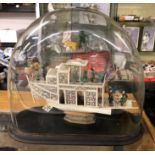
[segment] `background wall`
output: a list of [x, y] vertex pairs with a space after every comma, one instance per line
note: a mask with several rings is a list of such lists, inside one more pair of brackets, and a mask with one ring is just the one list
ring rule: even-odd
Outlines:
[[8, 29], [17, 30], [15, 31], [22, 29], [24, 29], [36, 19], [36, 17], [35, 13], [12, 13], [8, 12], [10, 13], [0, 13], [0, 29]]
[[143, 4], [144, 3], [140, 4], [132, 3], [134, 4], [124, 3], [126, 4], [121, 3], [123, 4], [118, 4], [118, 12], [117, 14], [118, 16], [123, 15], [130, 15], [128, 14], [132, 15], [130, 14], [134, 15], [132, 14], [139, 16], [147, 17], [152, 16], [154, 15], [155, 17], [155, 3]]

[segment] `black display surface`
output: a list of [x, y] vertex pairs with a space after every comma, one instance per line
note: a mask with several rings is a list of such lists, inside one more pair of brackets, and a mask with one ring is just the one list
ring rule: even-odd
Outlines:
[[46, 112], [40, 113], [36, 112], [37, 109], [41, 110], [40, 106], [39, 108], [34, 109], [22, 111], [17, 116], [18, 125], [18, 129], [12, 125], [10, 127], [9, 134], [14, 138], [19, 141], [31, 143], [54, 144], [69, 144], [74, 145], [72, 144], [81, 145], [112, 145], [117, 146], [129, 144], [134, 142], [141, 137], [143, 133], [143, 129], [141, 124], [139, 124], [139, 128], [135, 125], [139, 118], [135, 118], [130, 113], [122, 111], [113, 111], [113, 115], [111, 116], [99, 114], [96, 114], [96, 122], [90, 125], [86, 125], [76, 124], [70, 123], [64, 120], [64, 113], [56, 109], [52, 109], [52, 113], [44, 113]]

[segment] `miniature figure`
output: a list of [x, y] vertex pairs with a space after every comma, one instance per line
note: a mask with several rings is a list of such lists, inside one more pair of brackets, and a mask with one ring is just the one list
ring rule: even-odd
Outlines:
[[126, 102], [128, 97], [125, 91], [122, 91], [122, 96], [120, 102], [122, 107], [123, 105], [124, 107], [124, 105]]
[[63, 35], [62, 42], [63, 44], [66, 49], [66, 51], [72, 51], [77, 49], [79, 45], [78, 44], [77, 42], [71, 40], [71, 32], [67, 31], [68, 32], [64, 32]]
[[113, 103], [115, 106], [119, 106], [122, 98], [122, 94], [120, 90], [115, 90], [112, 95], [113, 97]]
[[112, 90], [110, 89], [108, 94], [109, 94], [108, 100], [109, 102], [109, 106], [113, 106], [113, 99]]
[[127, 101], [128, 97], [125, 91], [120, 90], [115, 88], [110, 87], [108, 92], [109, 96], [108, 98], [109, 104], [109, 106], [114, 106], [112, 105], [117, 106], [124, 106]]
[[88, 71], [84, 70], [83, 75], [84, 76], [82, 76], [80, 81], [82, 82], [86, 82], [88, 80], [87, 76], [87, 72]]
[[39, 72], [40, 66], [38, 62], [33, 63], [30, 67], [26, 67], [24, 70], [24, 72], [28, 75], [32, 76], [33, 79], [40, 80], [40, 76]]
[[90, 74], [90, 80], [92, 83], [95, 79], [95, 69], [94, 71], [93, 67], [91, 67]]
[[84, 32], [85, 31], [80, 31], [79, 36], [80, 40], [79, 38], [79, 47], [85, 49], [87, 45], [88, 37]]
[[71, 81], [74, 83], [78, 81], [79, 80], [78, 69], [75, 65], [72, 69], [71, 76]]
[[78, 46], [78, 43], [73, 41], [65, 41], [64, 43], [64, 47], [66, 47], [66, 51], [71, 50], [77, 50]]
[[103, 81], [105, 77], [105, 73], [103, 72], [99, 72], [101, 73], [96, 73], [96, 82], [103, 82]]

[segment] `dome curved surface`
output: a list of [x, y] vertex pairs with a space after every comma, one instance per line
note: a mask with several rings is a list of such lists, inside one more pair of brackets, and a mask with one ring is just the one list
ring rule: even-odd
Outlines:
[[[143, 104], [144, 92], [143, 71], [140, 62], [137, 50], [124, 30], [111, 19], [102, 13], [85, 9], [68, 9], [51, 12], [36, 20], [33, 24], [29, 26], [16, 45], [15, 50], [12, 56], [9, 69], [9, 78], [8, 82], [9, 86], [13, 128], [17, 131], [21, 131], [30, 135], [36, 133], [41, 135], [45, 133], [48, 137], [52, 132], [59, 134], [64, 132], [68, 134], [76, 134], [80, 133], [85, 134], [89, 133], [115, 135], [129, 135], [136, 132], [139, 128]], [[77, 125], [78, 127], [72, 126], [71, 124]], [[84, 127], [92, 125], [90, 128]]]

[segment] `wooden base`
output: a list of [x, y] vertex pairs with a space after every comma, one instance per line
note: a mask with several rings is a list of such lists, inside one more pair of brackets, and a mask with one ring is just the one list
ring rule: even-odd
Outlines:
[[155, 144], [155, 128], [149, 119], [144, 110], [143, 113], [143, 119], [152, 137]]
[[65, 114], [64, 120], [68, 121], [67, 122], [79, 124], [86, 124], [86, 125], [90, 124], [94, 124], [95, 122], [95, 115], [93, 114], [88, 113], [74, 112], [65, 112], [66, 116]]

